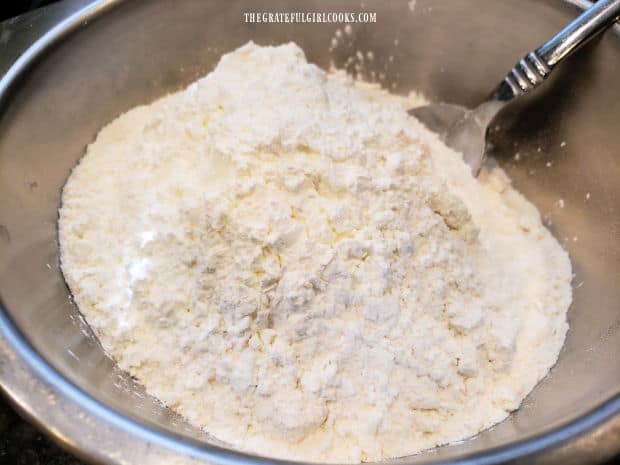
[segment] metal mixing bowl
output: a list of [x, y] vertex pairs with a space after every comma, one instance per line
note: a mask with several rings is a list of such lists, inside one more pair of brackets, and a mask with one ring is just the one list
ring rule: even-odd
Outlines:
[[[223, 52], [229, 51], [251, 39], [261, 44], [295, 41], [306, 51], [308, 59], [327, 69], [331, 61], [340, 66], [357, 50], [374, 52], [375, 59], [365, 66], [366, 77], [386, 72], [384, 84], [400, 94], [416, 88], [431, 98], [470, 106], [481, 100], [518, 58], [550, 36], [578, 12], [579, 5], [560, 0], [418, 0], [412, 13], [405, 2], [367, 2], [365, 9], [377, 12], [377, 24], [356, 24], [340, 45], [330, 52], [331, 39], [341, 24], [244, 24], [243, 11], [360, 11], [360, 0], [310, 1], [263, 0], [259, 1], [153, 0], [147, 1], [102, 1], [59, 25], [22, 56], [0, 84], [0, 385], [18, 408], [68, 448], [89, 460], [109, 464], [262, 463], [266, 460], [232, 451], [189, 425], [156, 402], [106, 357], [71, 301], [59, 269], [56, 223], [61, 188], [69, 173], [99, 129], [123, 111], [183, 87], [212, 69]], [[572, 257], [574, 269], [574, 302], [569, 313], [571, 329], [558, 363], [510, 419], [468, 441], [396, 461], [411, 463], [497, 463], [511, 461], [574, 463], [602, 460], [620, 450], [620, 108], [620, 33], [617, 26], [565, 64], [539, 92], [507, 110], [493, 130], [494, 153], [518, 187], [537, 206]]]

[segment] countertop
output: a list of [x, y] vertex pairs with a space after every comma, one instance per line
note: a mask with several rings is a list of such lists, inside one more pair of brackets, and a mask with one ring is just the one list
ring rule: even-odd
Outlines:
[[38, 430], [20, 417], [0, 395], [0, 464], [5, 465], [87, 465], [58, 447]]

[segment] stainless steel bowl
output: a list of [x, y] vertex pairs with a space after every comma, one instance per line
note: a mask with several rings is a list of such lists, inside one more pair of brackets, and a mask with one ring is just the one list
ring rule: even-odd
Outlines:
[[[20, 410], [68, 448], [91, 461], [108, 464], [265, 463], [267, 459], [237, 453], [195, 429], [156, 402], [106, 357], [71, 301], [58, 266], [56, 221], [61, 187], [87, 145], [102, 126], [123, 111], [180, 88], [212, 69], [223, 52], [229, 51], [251, 39], [262, 44], [295, 41], [303, 47], [309, 59], [323, 67], [342, 65], [354, 50], [373, 51], [376, 58], [365, 70], [387, 73], [385, 84], [398, 93], [418, 88], [430, 98], [467, 105], [478, 103], [522, 54], [542, 42], [578, 12], [579, 4], [558, 0], [454, 0], [446, 1], [418, 0], [412, 13], [405, 2], [367, 2], [365, 9], [377, 12], [377, 24], [356, 24], [342, 45], [330, 52], [330, 42], [339, 24], [244, 24], [243, 11], [358, 11], [365, 7], [358, 0], [310, 1], [262, 0], [258, 1], [156, 0], [147, 1], [100, 1], [54, 28], [22, 56], [0, 84], [0, 385]], [[510, 419], [468, 441], [396, 461], [410, 463], [455, 463], [554, 462], [566, 464], [601, 461], [620, 449], [620, 31], [617, 26], [559, 69], [548, 86], [505, 113], [493, 132], [494, 152], [517, 186], [542, 212], [554, 233], [570, 252], [575, 270], [573, 304], [569, 314], [571, 330], [557, 365]]]

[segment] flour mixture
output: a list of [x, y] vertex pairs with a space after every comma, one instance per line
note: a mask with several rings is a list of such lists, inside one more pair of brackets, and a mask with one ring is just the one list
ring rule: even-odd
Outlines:
[[109, 354], [168, 406], [221, 440], [248, 451], [288, 459], [357, 462], [405, 455], [468, 437], [504, 419], [555, 363], [567, 330], [566, 312], [571, 300], [569, 257], [542, 224], [537, 210], [514, 190], [501, 169], [483, 172], [477, 181], [459, 156], [405, 112], [407, 102], [369, 85], [361, 87], [341, 73], [328, 74], [308, 62], [295, 44], [264, 48], [250, 43], [223, 57], [214, 72], [180, 92], [125, 113], [102, 130], [66, 183], [59, 220], [62, 268], [76, 302]]

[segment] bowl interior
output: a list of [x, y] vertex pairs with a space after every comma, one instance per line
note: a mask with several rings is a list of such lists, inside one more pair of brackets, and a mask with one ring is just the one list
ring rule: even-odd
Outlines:
[[[214, 440], [159, 405], [105, 355], [71, 300], [59, 269], [56, 221], [61, 189], [70, 171], [101, 127], [127, 109], [183, 87], [212, 69], [221, 55], [252, 39], [259, 44], [299, 43], [313, 63], [327, 69], [331, 64], [353, 70], [355, 51], [373, 51], [374, 60], [365, 62], [361, 74], [400, 94], [416, 88], [429, 98], [471, 106], [482, 100], [519, 57], [538, 45], [575, 16], [579, 9], [563, 1], [511, 0], [467, 0], [402, 2], [316, 1], [244, 1], [152, 0], [151, 2], [121, 2], [50, 49], [26, 73], [4, 101], [0, 113], [0, 296], [4, 309], [28, 341], [59, 372], [90, 395], [130, 417], [175, 436]], [[615, 30], [594, 41], [562, 67], [541, 90], [508, 108], [492, 131], [493, 153], [517, 186], [538, 208], [550, 228], [569, 252], [574, 266], [574, 302], [569, 313], [570, 331], [558, 364], [511, 418], [470, 441], [425, 453], [407, 460], [446, 459], [527, 438], [579, 416], [620, 392], [620, 285], [620, 130], [620, 34]], [[290, 11], [293, 5], [297, 11], [376, 11], [377, 24], [352, 24], [351, 33], [338, 33], [343, 24], [252, 24], [243, 22], [243, 11]]]

